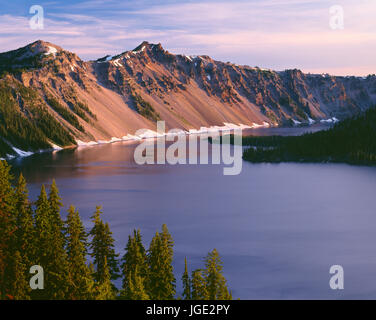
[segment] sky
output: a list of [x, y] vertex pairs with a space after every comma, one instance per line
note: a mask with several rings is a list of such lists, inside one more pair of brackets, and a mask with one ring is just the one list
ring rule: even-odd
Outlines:
[[[97, 59], [108, 54], [113, 55], [135, 48], [144, 40], [154, 43], [161, 43], [163, 47], [173, 53], [193, 55], [208, 55], [217, 60], [277, 70], [296, 68], [313, 73], [329, 73], [335, 75], [364, 75], [376, 73], [376, 0], [235, 0], [231, 1], [197, 0], [96, 0], [32, 1], [20, 0], [6, 1], [2, 0], [0, 8], [0, 52], [18, 48], [39, 39], [51, 42], [77, 54], [84, 60]], [[30, 20], [35, 14], [30, 13], [31, 5], [41, 5], [44, 14], [43, 29], [31, 29]], [[333, 6], [339, 6], [340, 10], [330, 11]]]

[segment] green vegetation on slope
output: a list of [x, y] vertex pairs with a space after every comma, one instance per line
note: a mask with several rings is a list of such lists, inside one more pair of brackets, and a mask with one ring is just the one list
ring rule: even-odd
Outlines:
[[160, 120], [160, 116], [156, 111], [151, 104], [144, 100], [140, 95], [136, 93], [132, 93], [131, 95], [136, 111], [143, 116], [148, 119], [153, 121], [157, 121]]
[[89, 114], [89, 116], [95, 120], [97, 120], [97, 116], [93, 113], [92, 112], [87, 105], [87, 104], [81, 102], [77, 102], [77, 103], [72, 105], [72, 108], [75, 113], [87, 122], [89, 122], [90, 121], [88, 117], [86, 116], [85, 112]]
[[77, 129], [82, 132], [85, 132], [84, 128], [81, 126], [76, 116], [68, 109], [63, 106], [54, 98], [50, 96], [46, 97], [46, 101], [60, 116]]
[[44, 57], [43, 53], [32, 55], [31, 56], [28, 47], [24, 47], [19, 49], [4, 53], [0, 53], [0, 77], [1, 77], [7, 74], [17, 74], [23, 72], [27, 70], [39, 68], [43, 66], [43, 59]]
[[75, 141], [71, 134], [58, 123], [48, 112], [47, 107], [44, 102], [34, 90], [23, 85], [10, 77], [0, 80], [0, 156], [3, 157], [9, 154], [15, 154], [11, 147], [16, 147], [23, 150], [28, 151], [50, 148], [51, 146], [47, 141], [52, 141], [61, 146], [75, 145]]
[[[108, 223], [103, 221], [101, 207], [97, 207], [91, 219], [92, 225], [90, 231], [86, 232], [77, 209], [70, 205], [65, 221], [61, 215], [62, 202], [54, 180], [48, 193], [43, 185], [37, 202], [30, 202], [26, 182], [21, 174], [14, 186], [9, 164], [4, 161], [0, 162], [0, 299], [45, 299], [84, 300], [89, 299], [106, 300], [113, 299], [146, 300], [150, 299], [163, 300], [176, 298], [176, 281], [172, 267], [174, 241], [165, 224], [160, 232], [156, 232], [147, 251], [144, 247], [140, 231], [134, 230], [133, 235], [129, 236], [120, 265], [119, 256], [115, 251], [114, 240]], [[218, 252], [214, 249], [204, 260], [204, 268], [193, 271], [189, 277], [187, 264], [182, 278], [184, 299], [221, 300], [231, 299], [231, 294], [228, 290], [226, 280], [222, 273], [223, 266]], [[44, 290], [31, 290], [29, 283], [31, 277], [30, 266], [38, 265], [43, 268], [44, 280]], [[119, 291], [112, 281], [122, 277], [122, 287]], [[91, 257], [90, 264], [87, 256]]]
[[327, 130], [314, 133], [305, 134], [301, 136], [293, 136], [283, 137], [279, 136], [263, 137], [255, 137], [251, 136], [243, 138], [243, 144], [252, 146], [244, 151], [243, 155], [243, 159], [253, 162], [342, 162], [354, 164], [376, 165], [376, 108], [371, 108], [364, 113], [354, 118], [347, 119], [337, 124], [332, 128]]

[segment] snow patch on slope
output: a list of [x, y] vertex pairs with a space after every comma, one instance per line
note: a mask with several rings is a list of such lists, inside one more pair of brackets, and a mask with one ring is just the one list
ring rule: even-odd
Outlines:
[[161, 133], [148, 129], [140, 130], [137, 135], [128, 134], [120, 138], [113, 137], [109, 140], [102, 140], [85, 142], [80, 140], [76, 140], [78, 147], [84, 147], [102, 144], [106, 144], [123, 141], [139, 141], [145, 139], [152, 139], [165, 136], [192, 135], [197, 134], [210, 133], [214, 133], [239, 129], [265, 128], [270, 127], [270, 123], [264, 122], [262, 124], [258, 124], [254, 123], [250, 125], [227, 123], [223, 123], [223, 126], [200, 127], [200, 129], [192, 128], [185, 132], [183, 129], [177, 130], [173, 132]]
[[299, 125], [303, 123], [297, 120], [293, 119], [292, 120], [294, 124], [295, 125]]
[[31, 155], [34, 153], [29, 151], [24, 151], [15, 147], [12, 147], [12, 149], [16, 152], [18, 156], [22, 157], [26, 157]]
[[333, 118], [325, 119], [320, 120], [321, 123], [335, 123], [340, 121], [335, 117], [331, 117]]
[[145, 50], [145, 46], [143, 46], [140, 50], [136, 51], [132, 51], [133, 54], [137, 54], [143, 52]]
[[308, 118], [309, 124], [311, 125], [315, 123], [315, 120], [314, 120], [309, 117]]
[[48, 46], [48, 50], [45, 54], [44, 52], [44, 55], [48, 55], [53, 54], [55, 56], [57, 52], [57, 49], [51, 46]]
[[119, 59], [117, 59], [113, 61], [113, 63], [115, 66], [122, 67], [122, 65], [119, 61]]

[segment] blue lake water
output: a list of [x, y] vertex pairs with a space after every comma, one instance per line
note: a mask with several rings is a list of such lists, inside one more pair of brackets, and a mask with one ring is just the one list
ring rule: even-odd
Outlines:
[[[222, 165], [137, 165], [133, 160], [133, 152], [138, 143], [122, 142], [50, 153], [38, 154], [25, 158], [11, 161], [16, 171], [22, 171], [28, 180], [32, 198], [36, 198], [42, 183], [49, 184], [55, 177], [66, 207], [73, 203], [78, 208], [86, 226], [90, 227], [90, 218], [96, 205], [103, 205], [103, 219], [108, 221], [115, 237], [117, 250], [122, 255], [128, 236], [134, 228], [140, 228], [146, 247], [161, 224], [166, 223], [175, 241], [174, 267], [179, 291], [185, 256], [187, 257], [190, 271], [203, 266], [202, 258], [213, 248], [217, 248], [223, 259], [225, 275], [235, 298], [248, 299], [305, 299], [376, 298], [376, 168], [334, 164], [254, 164], [243, 162], [242, 173], [236, 176], [224, 176]], [[329, 267], [338, 264], [343, 266], [345, 275], [345, 290], [331, 290], [329, 286]], [[258, 134], [274, 134], [276, 129], [259, 129]], [[298, 129], [286, 129], [282, 134], [296, 134]]]

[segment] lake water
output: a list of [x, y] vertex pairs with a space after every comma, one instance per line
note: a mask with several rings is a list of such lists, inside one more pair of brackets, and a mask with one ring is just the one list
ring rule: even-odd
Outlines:
[[[134, 228], [140, 228], [146, 247], [161, 224], [166, 223], [175, 241], [174, 267], [179, 291], [185, 256], [188, 260], [190, 270], [203, 266], [202, 258], [213, 248], [217, 248], [223, 259], [225, 275], [235, 298], [248, 299], [305, 299], [376, 298], [376, 168], [333, 164], [253, 164], [244, 162], [241, 174], [234, 176], [224, 176], [222, 165], [137, 165], [133, 160], [133, 153], [137, 143], [122, 142], [50, 153], [38, 154], [11, 162], [16, 171], [22, 171], [28, 180], [32, 198], [36, 200], [41, 184], [50, 184], [55, 177], [66, 207], [73, 203], [78, 208], [86, 226], [91, 226], [89, 219], [97, 205], [103, 205], [103, 219], [108, 221], [116, 239], [117, 251], [123, 253], [127, 238]], [[338, 264], [344, 267], [345, 290], [331, 290], [329, 286], [329, 267]], [[258, 129], [258, 134], [299, 134], [308, 128], [292, 129]]]

